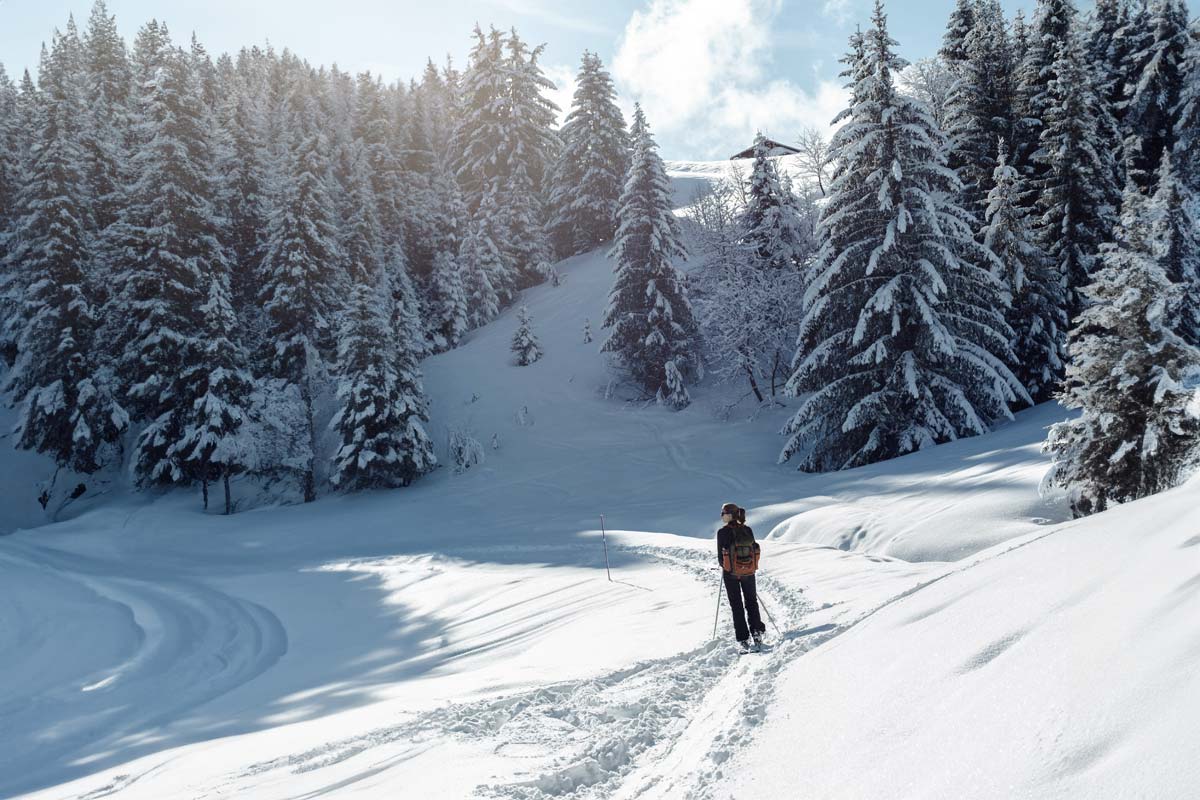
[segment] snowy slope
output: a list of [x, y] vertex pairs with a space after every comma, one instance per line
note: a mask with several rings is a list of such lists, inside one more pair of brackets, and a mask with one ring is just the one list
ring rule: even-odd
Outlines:
[[873, 614], [824, 647], [783, 667], [774, 688], [774, 710], [743, 744], [736, 769], [711, 771], [713, 797], [964, 798], [1183, 798], [1200, 796], [1196, 724], [1200, 711], [1200, 529], [1196, 510], [1200, 497], [1200, 479], [1188, 486], [1003, 546], [1003, 553], [955, 571]]
[[[510, 311], [455, 350], [424, 362], [436, 439], [444, 446], [447, 427], [469, 430], [485, 447], [486, 462], [458, 476], [446, 467], [406, 489], [222, 516], [201, 514], [196, 493], [120, 496], [58, 524], [0, 538], [0, 797], [186, 798], [236, 796], [618, 797], [795, 796], [782, 777], [803, 768], [814, 789], [808, 796], [926, 795], [969, 784], [977, 739], [960, 735], [971, 715], [1011, 715], [1008, 725], [1046, 731], [1123, 683], [1112, 714], [1136, 733], [1112, 750], [1130, 759], [1166, 744], [1139, 703], [1165, 685], [1176, 709], [1196, 709], [1195, 684], [1179, 684], [1177, 671], [1200, 661], [1183, 621], [1196, 619], [1196, 594], [1178, 589], [1200, 548], [1121, 532], [1097, 555], [1092, 534], [1112, 515], [1063, 526], [1062, 504], [1038, 498], [1043, 428], [1063, 415], [1053, 405], [1031, 410], [997, 432], [852, 472], [812, 477], [774, 463], [787, 408], [759, 412], [740, 406], [726, 422], [712, 412], [740, 390], [699, 387], [692, 407], [676, 414], [630, 399], [597, 353], [612, 265], [597, 252], [563, 262], [564, 285], [537, 287], [525, 297], [547, 357], [528, 367], [512, 367], [508, 347], [517, 316]], [[730, 652], [728, 612], [719, 607], [711, 539], [721, 501], [744, 504], [766, 548], [762, 596], [781, 637], [773, 652], [740, 659]], [[1110, 673], [1080, 682], [1056, 705], [1017, 702], [1038, 688], [1019, 670], [1060, 663], [1075, 654], [1108, 658]], [[1072, 778], [1067, 765], [1048, 778], [1051, 740], [1043, 738], [990, 765], [990, 775], [1036, 795]], [[1165, 636], [1143, 644], [1141, 666], [1111, 655], [1136, 620]], [[1179, 514], [1195, 506], [1196, 488], [1130, 506]], [[989, 645], [1028, 629], [993, 659], [968, 672], [967, 694], [958, 670]], [[916, 748], [911, 720], [959, 736]], [[1171, 580], [1148, 581], [1136, 603], [1126, 602], [1133, 580], [1161, 567]], [[614, 582], [607, 581], [598, 522], [605, 513]], [[782, 753], [798, 736], [820, 768]], [[891, 770], [916, 783], [874, 794]], [[1101, 634], [1087, 610], [1119, 618]], [[1140, 565], [1126, 579], [1107, 578], [1122, 563]], [[1173, 796], [1164, 776], [1144, 796]], [[582, 343], [583, 318], [590, 318], [597, 342]], [[856, 719], [871, 720], [873, 733], [854, 737]], [[1130, 778], [1114, 796], [1137, 796]], [[835, 732], [847, 752], [822, 744]], [[720, 641], [710, 641], [716, 610]]]

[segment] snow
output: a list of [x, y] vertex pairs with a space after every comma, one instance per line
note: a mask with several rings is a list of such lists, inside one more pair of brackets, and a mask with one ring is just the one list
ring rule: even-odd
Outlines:
[[[699, 384], [682, 412], [632, 401], [580, 327], [604, 309], [613, 269], [601, 250], [559, 263], [564, 281], [524, 292], [545, 356], [525, 368], [509, 364], [516, 308], [422, 364], [440, 461], [452, 430], [492, 444], [469, 470], [442, 467], [405, 489], [323, 497], [312, 505], [255, 509], [228, 516], [201, 513], [199, 492], [131, 493], [114, 482], [105, 496], [71, 505], [52, 526], [34, 503], [31, 475], [49, 474], [45, 460], [6, 449], [0, 462], [3, 517], [0, 568], [0, 796], [25, 798], [376, 797], [626, 798], [893, 797], [1184, 797], [1200, 786], [1193, 724], [1200, 710], [1200, 539], [1194, 522], [1200, 482], [1080, 521], [1068, 521], [1063, 500], [1038, 496], [1045, 428], [1068, 414], [1051, 403], [1022, 413], [993, 432], [847, 472], [810, 476], [775, 462], [782, 425], [795, 409], [739, 406], [723, 421], [734, 392]], [[742, 658], [734, 656], [728, 610], [718, 604], [713, 535], [724, 500], [743, 504], [764, 548], [760, 583], [773, 649]]]

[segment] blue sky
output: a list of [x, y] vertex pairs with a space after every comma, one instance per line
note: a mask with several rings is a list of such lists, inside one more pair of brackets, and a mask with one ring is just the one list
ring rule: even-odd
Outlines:
[[[855, 25], [867, 20], [873, 0], [614, 0], [603, 4], [555, 2], [551, 0], [452, 0], [448, 3], [408, 0], [181, 0], [107, 0], [128, 42], [141, 24], [153, 16], [165, 21], [178, 41], [185, 42], [194, 30], [213, 54], [268, 40], [278, 48], [288, 47], [316, 65], [336, 63], [351, 71], [370, 70], [390, 78], [418, 75], [429, 55], [440, 62], [448, 52], [459, 65], [464, 63], [474, 23], [516, 28], [527, 41], [547, 44], [543, 61], [549, 75], [562, 87], [555, 100], [569, 106], [570, 82], [584, 48], [597, 52], [613, 72], [624, 104], [640, 99], [667, 159], [720, 159], [749, 144], [757, 128], [785, 142], [805, 124], [824, 125], [843, 104], [837, 62]], [[93, 0], [0, 0], [0, 61], [15, 79], [23, 68], [35, 68], [41, 43], [73, 13], [82, 27]], [[893, 0], [888, 4], [891, 30], [906, 58], [913, 60], [936, 52], [953, 0]], [[1029, 16], [1035, 0], [1003, 0], [1009, 14], [1022, 7]], [[1200, 0], [1188, 0], [1194, 14], [1200, 6]]]

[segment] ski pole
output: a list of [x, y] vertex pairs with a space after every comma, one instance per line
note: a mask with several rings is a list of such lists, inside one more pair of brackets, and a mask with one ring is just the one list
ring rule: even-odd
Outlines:
[[714, 626], [712, 638], [716, 639], [717, 626], [719, 618], [720, 608], [720, 604], [723, 586], [723, 579], [719, 579], [717, 597], [716, 612], [714, 618]]
[[606, 570], [609, 582], [612, 582], [611, 571], [609, 563], [609, 558], [607, 548], [604, 515], [601, 513], [600, 518], [602, 529], [602, 541], [604, 546], [604, 550], [606, 563]]
[[758, 595], [757, 598], [759, 603], [764, 611], [766, 612], [768, 620], [775, 629], [779, 638], [783, 637], [778, 627], [768, 609], [767, 606], [763, 600], [762, 595]]

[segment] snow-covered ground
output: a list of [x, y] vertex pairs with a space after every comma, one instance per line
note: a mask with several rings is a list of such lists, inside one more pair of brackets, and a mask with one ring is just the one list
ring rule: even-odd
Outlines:
[[[28, 528], [0, 539], [0, 797], [62, 798], [371, 797], [863, 797], [1184, 797], [1200, 795], [1194, 723], [1200, 716], [1200, 483], [1089, 519], [1069, 523], [1060, 503], [1039, 498], [1044, 427], [1064, 414], [1053, 405], [1033, 409], [991, 434], [855, 471], [813, 477], [775, 463], [789, 409], [736, 408], [727, 422], [716, 412], [742, 390], [701, 386], [691, 407], [676, 414], [628, 398], [597, 352], [612, 266], [595, 252], [562, 263], [563, 285], [536, 287], [525, 299], [547, 356], [528, 368], [510, 365], [514, 311], [424, 365], [436, 436], [443, 445], [449, 427], [469, 431], [484, 445], [486, 461], [459, 475], [445, 467], [409, 488], [222, 516], [200, 513], [198, 493], [108, 496], [64, 513], [59, 524], [31, 529], [41, 512], [25, 494], [0, 526]], [[732, 653], [728, 610], [718, 604], [712, 533], [723, 501], [742, 503], [764, 543], [762, 589], [775, 647], [741, 659]], [[5, 454], [3, 487], [25, 486], [44, 462]], [[718, 175], [723, 165], [667, 164], [682, 195], [686, 176]], [[599, 515], [605, 514], [613, 581], [607, 579]], [[598, 341], [581, 341], [586, 317]]]

